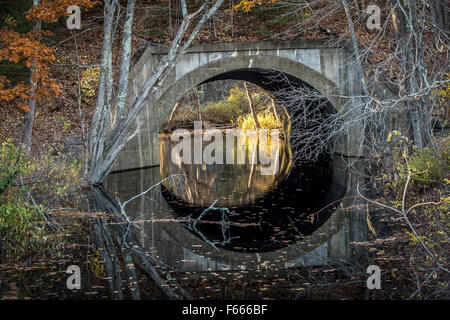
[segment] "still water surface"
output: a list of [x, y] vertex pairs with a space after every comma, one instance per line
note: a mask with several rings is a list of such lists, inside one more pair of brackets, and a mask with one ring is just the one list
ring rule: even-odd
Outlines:
[[[344, 194], [344, 181], [336, 181], [335, 167], [329, 157], [324, 155], [314, 162], [298, 162], [294, 164], [289, 144], [282, 139], [276, 148], [271, 148], [271, 152], [277, 152], [278, 169], [274, 175], [261, 175], [261, 164], [256, 163], [236, 164], [174, 164], [171, 155], [176, 142], [160, 138], [160, 167], [112, 174], [108, 178], [105, 184], [107, 190], [118, 197], [123, 201], [167, 177], [176, 175], [176, 179], [166, 180], [158, 191], [147, 195], [127, 209], [127, 213], [135, 219], [152, 225], [148, 228], [142, 228], [141, 236], [146, 237], [147, 230], [158, 228], [158, 224], [152, 223], [151, 219], [168, 221], [181, 225], [185, 236], [177, 234], [177, 239], [189, 238], [188, 234], [194, 235], [206, 246], [211, 246], [228, 251], [241, 252], [270, 252], [290, 245], [314, 233], [332, 214]], [[228, 146], [224, 144], [223, 154], [247, 152], [247, 160], [254, 155], [252, 145], [244, 148], [234, 145], [232, 150], [227, 150]], [[214, 203], [214, 208], [224, 209], [204, 211]], [[203, 213], [201, 220], [194, 227], [194, 222]], [[186, 244], [181, 242], [176, 244], [183, 248]]]

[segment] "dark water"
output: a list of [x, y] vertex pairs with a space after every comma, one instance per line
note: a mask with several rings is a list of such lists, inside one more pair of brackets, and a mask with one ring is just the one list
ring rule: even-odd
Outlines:
[[[170, 179], [144, 196], [130, 202], [126, 209], [128, 215], [136, 222], [138, 235], [142, 244], [151, 252], [157, 252], [163, 261], [173, 264], [182, 264], [190, 270], [185, 261], [194, 255], [208, 255], [211, 251], [219, 261], [222, 254], [227, 257], [232, 253], [270, 253], [289, 246], [314, 234], [334, 212], [345, 192], [345, 175], [337, 164], [339, 159], [324, 155], [314, 162], [298, 162], [293, 165], [291, 148], [281, 139], [275, 151], [277, 155], [277, 169], [272, 175], [262, 174], [261, 169], [264, 165], [258, 163], [248, 164], [249, 155], [245, 164], [174, 164], [170, 155], [175, 144], [167, 139], [160, 139], [160, 167], [111, 174], [106, 181], [105, 188], [113, 197], [117, 197], [123, 202], [171, 175], [176, 175], [176, 179]], [[240, 153], [236, 146], [231, 151], [224, 145], [223, 155], [232, 152]], [[214, 204], [214, 209], [205, 210]]]

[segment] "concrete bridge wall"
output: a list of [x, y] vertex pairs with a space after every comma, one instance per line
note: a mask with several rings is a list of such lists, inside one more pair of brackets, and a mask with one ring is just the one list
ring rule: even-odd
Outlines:
[[[148, 99], [147, 105], [140, 114], [138, 119], [142, 124], [140, 132], [123, 150], [115, 164], [113, 171], [132, 169], [158, 165], [159, 161], [158, 131], [175, 104], [183, 95], [196, 86], [212, 78], [227, 72], [244, 69], [253, 70], [276, 70], [292, 76], [306, 83], [320, 92], [335, 97], [328, 99], [336, 110], [344, 114], [349, 105], [345, 99], [339, 96], [348, 96], [360, 90], [360, 79], [355, 79], [353, 65], [349, 60], [351, 56], [345, 48], [330, 45], [323, 41], [290, 41], [284, 42], [236, 43], [198, 45], [190, 49], [171, 71], [162, 84], [159, 91]], [[144, 82], [166, 52], [160, 48], [149, 47], [135, 66], [130, 75], [130, 80], [128, 101], [130, 104], [138, 94]], [[358, 150], [362, 140], [363, 134], [360, 126], [355, 125], [347, 137], [343, 137], [335, 147], [335, 152], [347, 156], [358, 156]]]

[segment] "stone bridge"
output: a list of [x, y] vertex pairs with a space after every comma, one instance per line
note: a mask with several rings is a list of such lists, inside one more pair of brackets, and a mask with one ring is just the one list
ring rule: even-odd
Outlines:
[[[349, 50], [341, 46], [331, 45], [324, 41], [308, 41], [209, 44], [193, 46], [174, 67], [161, 85], [160, 90], [148, 99], [147, 104], [139, 116], [139, 120], [142, 124], [140, 132], [122, 151], [113, 169], [117, 171], [154, 166], [159, 164], [158, 132], [163, 122], [179, 99], [199, 84], [220, 79], [233, 79], [249, 81], [266, 89], [271, 90], [265, 71], [270, 70], [278, 71], [293, 79], [303, 82], [325, 95], [335, 97], [328, 99], [336, 111], [344, 114], [351, 105], [343, 96], [350, 96], [359, 93], [361, 79], [354, 79], [356, 74]], [[167, 51], [161, 48], [149, 47], [132, 70], [130, 76], [131, 80], [128, 91], [128, 102], [134, 100], [144, 82]], [[355, 125], [347, 137], [343, 137], [334, 148], [334, 152], [348, 157], [357, 157], [363, 135], [361, 127]]]
[[[142, 124], [139, 134], [127, 144], [115, 164], [114, 171], [105, 182], [105, 187], [124, 197], [136, 195], [160, 180], [159, 169], [152, 167], [159, 164], [160, 156], [158, 134], [162, 124], [176, 103], [190, 90], [200, 84], [220, 79], [234, 79], [249, 81], [268, 90], [273, 90], [273, 83], [267, 79], [267, 70], [279, 71], [291, 78], [306, 84], [325, 95], [335, 97], [328, 99], [335, 111], [343, 114], [357, 102], [343, 98], [360, 93], [361, 78], [357, 79], [349, 50], [323, 41], [291, 41], [286, 42], [234, 43], [199, 45], [191, 48], [176, 65], [162, 83], [158, 92], [149, 98], [138, 119]], [[154, 224], [142, 225], [140, 234], [142, 243], [150, 241], [149, 246], [155, 249], [167, 263], [178, 263], [181, 271], [241, 270], [249, 267], [262, 271], [264, 261], [273, 261], [273, 267], [312, 265], [323, 265], [336, 258], [348, 259], [358, 253], [349, 244], [365, 240], [367, 231], [365, 212], [357, 208], [343, 209], [353, 204], [356, 186], [361, 177], [347, 170], [333, 170], [333, 185], [343, 187], [345, 191], [341, 206], [314, 234], [303, 241], [286, 249], [260, 254], [247, 254], [222, 250], [210, 256], [210, 248], [203, 249], [205, 244], [178, 224], [171, 224], [155, 228]], [[166, 53], [162, 48], [149, 47], [131, 71], [128, 104], [135, 98], [144, 82]], [[342, 137], [333, 148], [333, 153], [347, 157], [360, 157], [358, 151], [364, 136], [362, 126], [355, 124], [346, 137]], [[144, 199], [139, 199], [136, 208], [151, 219], [172, 217], [167, 213], [160, 213], [154, 208], [147, 208]], [[345, 168], [341, 156], [334, 159], [333, 167]], [[136, 168], [148, 168], [143, 170], [127, 171]], [[384, 88], [381, 94], [388, 94]], [[164, 208], [162, 203], [156, 208]]]

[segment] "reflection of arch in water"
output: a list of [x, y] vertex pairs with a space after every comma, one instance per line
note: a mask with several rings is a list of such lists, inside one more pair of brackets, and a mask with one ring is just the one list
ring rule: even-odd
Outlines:
[[[151, 200], [141, 197], [129, 205], [127, 212], [131, 218], [141, 220], [137, 234], [143, 247], [159, 256], [160, 260], [177, 268], [180, 272], [188, 271], [260, 270], [310, 265], [323, 265], [338, 259], [348, 259], [351, 255], [348, 241], [353, 241], [358, 228], [363, 231], [365, 221], [354, 221], [354, 215], [338, 207], [325, 222], [310, 235], [292, 244], [277, 250], [257, 253], [251, 252], [240, 252], [221, 249], [217, 251], [197, 236], [187, 230], [181, 223], [173, 222], [174, 214], [170, 207], [170, 201], [164, 201], [158, 195]], [[105, 182], [106, 189], [114, 195], [119, 196], [121, 200], [125, 200], [145, 190], [161, 180], [158, 167], [146, 169], [116, 173], [110, 175]], [[343, 170], [333, 170], [331, 185], [341, 191], [356, 180], [352, 178], [347, 179], [347, 171]], [[343, 168], [341, 157], [334, 157], [330, 163], [333, 168]], [[343, 200], [343, 208], [351, 204], [351, 200]], [[162, 222], [152, 223], [145, 220], [161, 220]], [[351, 194], [351, 189], [347, 189], [346, 195]]]
[[[294, 168], [294, 172], [287, 181], [283, 181], [291, 166], [289, 161], [287, 168], [283, 168], [284, 175], [269, 188], [246, 203], [242, 202], [238, 205], [224, 201], [217, 206], [235, 206], [236, 211], [248, 212], [245, 216], [233, 217], [235, 221], [254, 225], [258, 220], [264, 217], [264, 229], [258, 224], [259, 231], [250, 227], [239, 231], [234, 228], [240, 235], [240, 240], [231, 242], [223, 246], [225, 249], [244, 252], [258, 252], [273, 251], [292, 244], [301, 239], [309, 236], [326, 221], [336, 207], [345, 190], [342, 181], [337, 182], [333, 180], [334, 171], [327, 160], [327, 156], [322, 155], [323, 161], [315, 163], [303, 164]], [[206, 79], [202, 83], [228, 79], [249, 81], [269, 91], [278, 92], [291, 86], [308, 88], [314, 90], [310, 85], [290, 74], [285, 72], [280, 75], [280, 71], [264, 68], [257, 68], [253, 64], [251, 68], [239, 68], [220, 73]], [[177, 215], [188, 216], [194, 211], [199, 215], [202, 210], [207, 207], [218, 198], [208, 198], [203, 201], [196, 203], [198, 207], [193, 206], [192, 193], [187, 186], [187, 197], [170, 187], [164, 192], [167, 198], [172, 197], [172, 206]], [[160, 153], [161, 157], [161, 173], [165, 176], [179, 172], [175, 171], [164, 171], [170, 152], [162, 148]], [[320, 112], [332, 113], [336, 112], [331, 102], [326, 100], [321, 106]], [[210, 226], [209, 231], [202, 232], [209, 235], [213, 240], [220, 240], [221, 230], [214, 230]], [[282, 213], [285, 207], [288, 211], [277, 215], [273, 210], [262, 214], [257, 210], [273, 209], [274, 204]], [[306, 223], [309, 215], [325, 207], [311, 224]], [[294, 179], [301, 179], [301, 175], [308, 175], [310, 182], [299, 182]], [[304, 197], [304, 203], [299, 203], [299, 197]], [[317, 81], [320, 77], [310, 78], [312, 82]], [[296, 194], [296, 190], [309, 189]], [[286, 233], [281, 238], [278, 233]], [[176, 191], [171, 196], [169, 191]], [[329, 88], [322, 85], [321, 89]], [[281, 77], [282, 81], [275, 81]], [[290, 142], [288, 148], [291, 153]], [[194, 176], [193, 172], [187, 176]], [[331, 202], [336, 206], [329, 206]], [[226, 192], [224, 196], [230, 196]], [[255, 215], [254, 219], [249, 215]], [[320, 170], [326, 169], [325, 173]], [[187, 180], [187, 185], [191, 181]], [[232, 231], [232, 236], [236, 235]]]
[[[234, 237], [239, 237], [220, 247], [224, 249], [240, 252], [264, 252], [277, 250], [291, 245], [311, 235], [328, 220], [339, 204], [345, 192], [345, 178], [338, 171], [328, 159], [324, 157], [318, 163], [305, 163], [294, 166], [288, 178], [279, 182], [278, 186], [251, 202], [230, 208], [239, 215], [230, 217], [229, 236]], [[163, 194], [177, 216], [188, 216], [195, 220], [206, 207], [193, 206], [189, 203], [179, 198], [163, 187]], [[221, 224], [204, 223], [201, 229], [202, 234], [212, 241], [224, 241]], [[220, 215], [211, 214], [206, 219], [210, 221], [220, 222]], [[194, 235], [200, 236], [195, 231]], [[189, 224], [187, 229], [191, 229]]]

